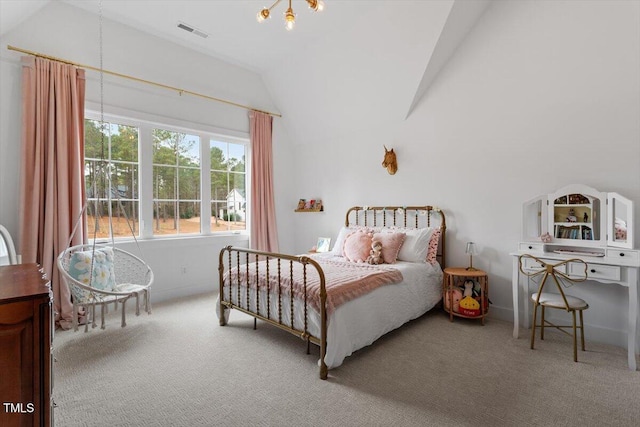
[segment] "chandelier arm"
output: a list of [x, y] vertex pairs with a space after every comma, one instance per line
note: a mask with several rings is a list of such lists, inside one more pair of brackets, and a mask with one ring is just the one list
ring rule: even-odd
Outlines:
[[275, 0], [275, 2], [267, 9], [270, 11], [283, 0]]

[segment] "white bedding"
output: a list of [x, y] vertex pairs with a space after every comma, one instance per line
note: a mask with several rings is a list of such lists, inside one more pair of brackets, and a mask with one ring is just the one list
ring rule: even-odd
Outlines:
[[[365, 295], [340, 305], [328, 319], [327, 326], [327, 352], [324, 361], [330, 369], [341, 365], [345, 358], [357, 350], [371, 344], [386, 333], [399, 327], [405, 323], [420, 316], [435, 306], [441, 298], [442, 280], [442, 271], [438, 264], [406, 262], [398, 262], [392, 265], [402, 273], [404, 279], [401, 283], [382, 286]], [[308, 332], [314, 336], [320, 337], [320, 314], [308, 307]], [[294, 300], [294, 326], [298, 329], [303, 329], [304, 320], [302, 303]], [[289, 300], [287, 296], [282, 302], [282, 323], [290, 327], [290, 315]], [[271, 318], [277, 320], [277, 296], [272, 292], [270, 302]], [[260, 296], [260, 314], [266, 317], [266, 294], [263, 290]], [[311, 256], [317, 260], [335, 257], [331, 252]], [[244, 306], [246, 299], [246, 291], [242, 288], [239, 305]], [[250, 292], [250, 307], [255, 310], [255, 292]], [[234, 291], [231, 296], [233, 302], [237, 303], [237, 295]], [[219, 317], [219, 304], [216, 304], [216, 311]]]

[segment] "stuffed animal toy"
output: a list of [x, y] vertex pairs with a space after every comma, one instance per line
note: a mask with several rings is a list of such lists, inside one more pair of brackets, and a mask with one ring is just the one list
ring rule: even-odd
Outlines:
[[550, 243], [552, 240], [552, 236], [547, 232], [540, 236], [542, 242], [545, 243]]
[[473, 293], [474, 281], [470, 279], [466, 279], [464, 283], [464, 289], [463, 296], [465, 297], [469, 296], [473, 296]]
[[458, 313], [459, 311], [459, 304], [463, 297], [461, 290], [456, 287], [452, 290], [448, 290], [446, 293], [444, 303], [446, 309], [449, 310], [451, 303], [450, 301], [453, 297], [452, 307], [453, 305], [453, 312]]
[[480, 304], [474, 299], [470, 296], [466, 296], [460, 301], [459, 305], [460, 309], [460, 313], [469, 316], [476, 316], [480, 315]]
[[373, 265], [382, 264], [384, 261], [382, 257], [382, 243], [379, 241], [373, 241], [372, 244], [372, 248], [370, 252], [370, 254], [366, 261], [368, 263]]

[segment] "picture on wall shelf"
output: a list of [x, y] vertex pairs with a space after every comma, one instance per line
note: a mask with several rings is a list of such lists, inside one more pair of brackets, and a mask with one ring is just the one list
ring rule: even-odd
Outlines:
[[331, 238], [327, 237], [319, 237], [317, 243], [316, 248], [316, 252], [328, 252], [329, 250]]
[[299, 199], [296, 210], [298, 212], [305, 212], [303, 211], [312, 212], [316, 212], [323, 211], [323, 207], [322, 200], [318, 199]]

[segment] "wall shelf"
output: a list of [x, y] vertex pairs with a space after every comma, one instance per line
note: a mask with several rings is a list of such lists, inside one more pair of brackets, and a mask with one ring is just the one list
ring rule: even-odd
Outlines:
[[303, 209], [295, 209], [295, 212], [322, 212], [324, 211], [323, 207], [319, 208]]

